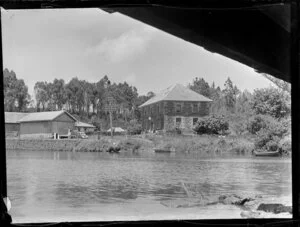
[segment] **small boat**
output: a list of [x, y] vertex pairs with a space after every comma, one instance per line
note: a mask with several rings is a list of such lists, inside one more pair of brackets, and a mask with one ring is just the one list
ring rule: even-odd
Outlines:
[[258, 151], [260, 152], [256, 151], [253, 151], [254, 155], [260, 157], [274, 157], [279, 156], [281, 155], [280, 151], [276, 150], [278, 151]]
[[175, 148], [171, 147], [172, 148], [154, 148], [154, 152], [159, 153], [168, 153], [175, 152]]

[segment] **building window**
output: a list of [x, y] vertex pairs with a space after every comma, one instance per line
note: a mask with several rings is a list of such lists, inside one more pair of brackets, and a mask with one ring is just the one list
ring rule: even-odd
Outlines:
[[197, 113], [198, 111], [198, 104], [192, 104], [192, 111], [193, 113]]
[[198, 118], [193, 118], [193, 126], [196, 125], [196, 124], [198, 120]]
[[163, 113], [164, 103], [162, 102], [161, 101], [160, 106], [161, 113]]
[[200, 103], [200, 108], [203, 109], [207, 108], [206, 107], [206, 104], [203, 102]]
[[178, 127], [179, 128], [181, 124], [181, 118], [179, 117], [177, 118], [176, 119], [176, 127]]
[[176, 104], [175, 105], [175, 111], [176, 113], [180, 113], [181, 111], [182, 106], [180, 105], [182, 104], [178, 103]]

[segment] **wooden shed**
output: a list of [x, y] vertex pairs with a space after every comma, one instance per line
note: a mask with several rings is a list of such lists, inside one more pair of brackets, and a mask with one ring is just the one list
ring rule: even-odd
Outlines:
[[19, 120], [28, 115], [30, 113], [12, 112], [5, 112], [5, 131], [7, 136], [17, 135], [19, 134], [20, 126]]
[[20, 124], [20, 137], [23, 138], [27, 137], [34, 138], [48, 138], [52, 137], [54, 133], [61, 135], [66, 135], [75, 128], [75, 123], [77, 119], [67, 112], [63, 110], [61, 111], [57, 111], [41, 112], [31, 113], [19, 120]]
[[75, 127], [78, 131], [85, 132], [94, 132], [96, 127], [94, 125], [83, 122], [78, 121], [75, 123]]

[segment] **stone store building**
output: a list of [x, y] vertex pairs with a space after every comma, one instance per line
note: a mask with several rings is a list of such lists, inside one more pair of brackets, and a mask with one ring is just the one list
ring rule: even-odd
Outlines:
[[204, 96], [199, 94], [184, 86], [179, 83], [164, 90], [147, 101], [140, 106], [142, 115], [142, 126], [144, 130], [166, 130], [166, 131], [174, 129], [177, 127], [183, 130], [191, 130], [195, 124], [200, 118], [209, 115], [209, 107], [212, 100]]

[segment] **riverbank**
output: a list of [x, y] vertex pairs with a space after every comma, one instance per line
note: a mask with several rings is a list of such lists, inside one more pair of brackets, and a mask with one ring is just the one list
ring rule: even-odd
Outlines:
[[112, 139], [109, 137], [102, 137], [100, 140], [92, 138], [90, 139], [63, 139], [59, 140], [47, 139], [42, 140], [32, 139], [6, 139], [6, 150], [19, 150], [46, 151], [65, 151], [88, 152], [105, 152], [118, 150], [127, 151], [132, 151], [152, 148], [151, 147], [152, 141], [142, 140], [138, 138], [128, 138], [121, 136], [117, 136]]
[[234, 137], [230, 136], [226, 137], [222, 137], [207, 135], [184, 136], [182, 135], [163, 135], [147, 134], [149, 135], [137, 136], [116, 136], [112, 139], [109, 137], [101, 137], [99, 141], [96, 137], [91, 137], [88, 139], [73, 139], [51, 140], [21, 139], [6, 139], [6, 148], [9, 150], [28, 150], [67, 151], [90, 152], [113, 152], [115, 151], [120, 152], [125, 151], [134, 152], [153, 151], [153, 149], [158, 147], [164, 149], [168, 149], [173, 148], [174, 152], [191, 153], [199, 152], [210, 153], [217, 153], [230, 152], [242, 154], [251, 153], [254, 148], [254, 141], [250, 138]]
[[187, 136], [181, 135], [166, 136], [164, 135], [148, 135], [144, 137], [153, 142], [154, 147], [158, 147], [163, 149], [174, 148], [176, 152], [192, 153], [200, 151], [206, 153], [221, 153], [225, 152], [229, 153], [231, 152], [235, 153], [244, 154], [251, 153], [254, 148], [254, 138], [248, 138], [233, 136], [228, 136], [202, 135]]

